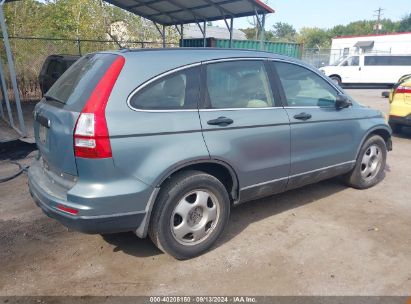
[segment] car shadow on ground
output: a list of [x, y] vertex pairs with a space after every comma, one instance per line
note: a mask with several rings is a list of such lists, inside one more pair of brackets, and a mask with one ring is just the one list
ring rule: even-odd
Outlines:
[[23, 159], [28, 156], [27, 155], [36, 150], [37, 150], [37, 148], [36, 144], [33, 144], [18, 140], [14, 140], [12, 141], [0, 143], [0, 161], [7, 160], [18, 160]]
[[[324, 181], [280, 194], [257, 200], [248, 202], [232, 208], [229, 223], [223, 235], [216, 243], [211, 250], [220, 246], [238, 235], [251, 224], [276, 215], [289, 210], [297, 208], [306, 204], [313, 203], [323, 198], [330, 196], [347, 188], [347, 186], [341, 182], [340, 178], [335, 178]], [[144, 257], [162, 254], [160, 250], [155, 247], [148, 237], [145, 239], [139, 239], [133, 232], [128, 233], [123, 233], [104, 235], [103, 238], [106, 242], [116, 246], [113, 251], [122, 251], [127, 254], [137, 257]]]
[[[226, 231], [222, 238], [218, 241], [216, 247], [229, 241], [238, 235], [250, 225], [265, 219], [290, 210], [296, 209], [307, 204], [313, 203], [324, 198], [334, 195], [339, 192], [347, 189], [347, 186], [342, 182], [340, 178], [334, 178], [314, 184], [265, 198], [244, 203], [232, 209], [230, 217], [230, 221]], [[292, 212], [292, 216], [298, 216], [297, 212]]]
[[119, 233], [102, 235], [103, 239], [110, 244], [115, 245], [113, 252], [121, 251], [129, 255], [137, 257], [146, 257], [155, 256], [163, 253], [151, 242], [151, 241], [148, 237], [144, 239], [139, 238], [132, 232], [127, 232], [125, 233]]

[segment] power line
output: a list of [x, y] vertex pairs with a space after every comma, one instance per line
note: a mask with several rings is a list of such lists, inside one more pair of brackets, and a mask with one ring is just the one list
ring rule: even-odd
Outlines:
[[376, 32], [376, 34], [379, 34], [380, 30], [382, 29], [381, 18], [383, 14], [384, 8], [383, 10], [380, 6], [378, 9], [373, 12], [378, 13], [375, 15], [373, 15], [377, 17], [377, 22], [374, 27], [374, 29]]

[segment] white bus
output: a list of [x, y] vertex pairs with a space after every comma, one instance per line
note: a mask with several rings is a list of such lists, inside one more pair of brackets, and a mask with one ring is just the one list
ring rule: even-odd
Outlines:
[[401, 76], [411, 74], [411, 55], [353, 55], [342, 58], [332, 65], [320, 68], [320, 70], [338, 84], [372, 84], [391, 85], [396, 83]]

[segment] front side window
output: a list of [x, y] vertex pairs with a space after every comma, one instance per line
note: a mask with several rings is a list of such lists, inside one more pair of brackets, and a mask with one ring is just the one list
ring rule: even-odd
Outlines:
[[276, 62], [275, 67], [283, 87], [288, 106], [293, 107], [334, 107], [338, 92], [327, 82], [321, 77], [312, 71], [301, 66], [289, 63]]
[[263, 61], [244, 61], [233, 61], [208, 64], [206, 68], [207, 95], [206, 100], [207, 102], [206, 107], [219, 109], [230, 108], [262, 108], [274, 106], [274, 102], [268, 77], [264, 65]]
[[359, 56], [352, 56], [354, 57], [350, 57], [348, 60], [348, 65], [351, 66], [359, 66]]
[[131, 98], [130, 105], [135, 108], [150, 110], [163, 110], [196, 109], [198, 105], [199, 93], [199, 73], [198, 68], [189, 68], [164, 77], [156, 81], [145, 87]]
[[342, 66], [359, 66], [359, 56], [355, 56], [347, 58], [347, 60], [343, 62]]

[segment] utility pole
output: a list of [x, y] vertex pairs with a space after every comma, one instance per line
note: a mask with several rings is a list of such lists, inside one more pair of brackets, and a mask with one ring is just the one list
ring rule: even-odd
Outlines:
[[373, 15], [377, 17], [377, 22], [374, 27], [374, 29], [376, 32], [376, 34], [380, 34], [379, 33], [382, 28], [381, 19], [383, 10], [381, 7], [377, 10], [374, 11], [378, 14], [375, 15]]

